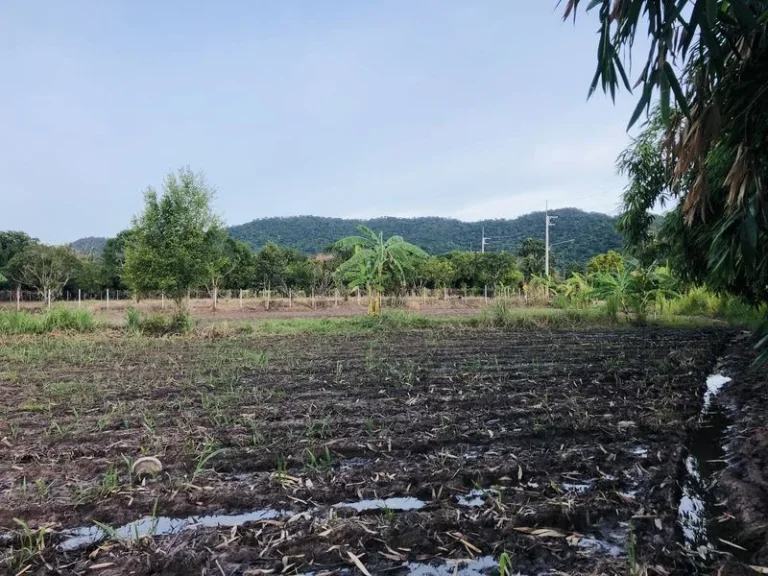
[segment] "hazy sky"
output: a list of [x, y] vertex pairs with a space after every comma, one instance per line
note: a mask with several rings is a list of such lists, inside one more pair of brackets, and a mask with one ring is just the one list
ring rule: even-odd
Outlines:
[[601, 93], [585, 100], [595, 64], [597, 20], [580, 13], [577, 23], [562, 22], [555, 0], [430, 0], [225, 1], [46, 1], [4, 2], [0, 5], [0, 171], [3, 176], [0, 229], [22, 229], [46, 242], [64, 242], [88, 235], [115, 235], [142, 206], [142, 190], [149, 185], [159, 187], [165, 174], [185, 164], [204, 172], [217, 191], [216, 208], [231, 225], [266, 216], [309, 214], [346, 217], [439, 215], [468, 219], [512, 217], [550, 205], [615, 213], [623, 181], [615, 175], [614, 158], [629, 141], [624, 129], [633, 107], [633, 96], [622, 93], [615, 105]]

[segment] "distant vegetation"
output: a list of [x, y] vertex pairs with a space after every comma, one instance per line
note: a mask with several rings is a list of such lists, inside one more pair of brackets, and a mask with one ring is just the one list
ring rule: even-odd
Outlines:
[[[454, 251], [479, 251], [483, 227], [490, 240], [487, 247], [489, 251], [504, 250], [515, 253], [526, 238], [544, 238], [544, 212], [534, 212], [514, 219], [502, 219], [471, 222], [435, 217], [413, 218], [400, 218], [388, 217], [364, 220], [302, 216], [279, 218], [265, 218], [229, 228], [230, 235], [257, 248], [271, 241], [311, 254], [321, 252], [330, 244], [341, 238], [355, 234], [357, 226], [361, 224], [386, 236], [398, 235], [433, 255], [448, 253]], [[589, 213], [573, 208], [550, 211], [559, 217], [552, 231], [552, 242], [574, 238], [574, 243], [561, 245], [557, 250], [561, 262], [585, 264], [589, 259], [597, 254], [622, 248], [622, 240], [616, 229], [616, 218], [600, 213]]]
[[103, 237], [83, 237], [71, 243], [70, 246], [76, 253], [86, 256], [92, 254], [99, 255], [103, 252], [107, 239]]
[[[435, 217], [413, 218], [398, 218], [390, 217], [362, 220], [306, 216], [264, 218], [228, 228], [230, 235], [257, 250], [271, 242], [311, 255], [326, 251], [329, 246], [341, 238], [356, 234], [359, 224], [388, 236], [399, 235], [431, 255], [446, 254], [455, 251], [480, 251], [481, 238], [484, 227], [486, 236], [491, 237], [487, 247], [487, 251], [517, 252], [524, 240], [530, 238], [544, 239], [544, 212], [535, 212], [512, 219], [502, 219], [471, 222]], [[622, 240], [616, 229], [616, 218], [600, 213], [591, 213], [571, 208], [550, 211], [559, 218], [552, 230], [552, 243], [573, 238], [574, 242], [555, 247], [560, 264], [583, 266], [594, 255], [621, 248]], [[72, 243], [73, 249], [82, 254], [100, 253], [107, 239], [88, 237]]]

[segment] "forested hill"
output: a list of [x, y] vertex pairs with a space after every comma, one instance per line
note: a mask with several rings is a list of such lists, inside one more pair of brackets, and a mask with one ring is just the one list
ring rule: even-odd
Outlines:
[[[386, 236], [398, 234], [432, 254], [441, 254], [456, 250], [480, 250], [482, 229], [490, 239], [485, 249], [492, 251], [503, 249], [514, 252], [526, 237], [544, 239], [544, 212], [535, 212], [508, 220], [501, 219], [471, 222], [435, 217], [413, 218], [399, 218], [389, 217], [361, 220], [307, 216], [265, 218], [229, 228], [230, 235], [258, 249], [269, 241], [295, 248], [310, 255], [324, 251], [328, 245], [343, 237], [355, 234], [357, 225], [363, 224], [377, 232], [381, 231]], [[550, 211], [558, 218], [551, 230], [551, 244], [573, 239], [573, 243], [557, 245], [552, 249], [559, 263], [584, 263], [594, 255], [621, 247], [621, 239], [615, 230], [616, 218], [600, 213], [586, 212], [573, 208]], [[81, 254], [100, 253], [106, 239], [89, 237], [74, 241], [71, 246]]]
[[[408, 218], [387, 217], [363, 220], [305, 216], [264, 218], [229, 228], [231, 236], [258, 248], [269, 241], [295, 248], [309, 254], [321, 252], [331, 243], [343, 237], [355, 234], [356, 226], [363, 224], [387, 236], [398, 234], [432, 254], [441, 254], [456, 250], [480, 250], [482, 231], [484, 226], [486, 236], [491, 237], [486, 249], [516, 251], [520, 243], [527, 237], [544, 239], [544, 212], [535, 212], [508, 220], [502, 219], [471, 222], [436, 217]], [[574, 262], [583, 263], [596, 254], [621, 247], [622, 241], [615, 228], [616, 218], [600, 213], [584, 212], [573, 207], [549, 212], [558, 217], [550, 231], [552, 244], [565, 240], [574, 239], [573, 243], [559, 245], [553, 249], [561, 263]]]
[[75, 252], [87, 256], [92, 254], [96, 255], [100, 255], [104, 248], [107, 239], [103, 237], [87, 237], [76, 240], [69, 245]]

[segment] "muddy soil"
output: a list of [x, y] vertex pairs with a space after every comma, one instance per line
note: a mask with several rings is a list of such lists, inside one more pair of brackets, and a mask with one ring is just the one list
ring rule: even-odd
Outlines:
[[[5, 567], [12, 574], [192, 574], [359, 573], [362, 566], [373, 574], [493, 574], [500, 555], [507, 552], [514, 572], [525, 574], [625, 574], [629, 569], [664, 574], [733, 569], [765, 559], [765, 535], [754, 528], [763, 509], [740, 520], [753, 531], [729, 535], [729, 543], [745, 548], [737, 560], [729, 545], [715, 543], [716, 553], [703, 557], [686, 548], [678, 516], [689, 434], [697, 426], [707, 377], [738, 336], [734, 331], [649, 329], [544, 333], [418, 332], [373, 336], [165, 339], [95, 336], [69, 339], [58, 337], [0, 340], [0, 525]], [[739, 446], [744, 490], [763, 490], [749, 454], [762, 449], [757, 439]], [[140, 479], [130, 473], [131, 461], [148, 454], [162, 461], [162, 472]], [[746, 422], [749, 438], [763, 424], [756, 411]], [[733, 372], [744, 363], [731, 353]]]

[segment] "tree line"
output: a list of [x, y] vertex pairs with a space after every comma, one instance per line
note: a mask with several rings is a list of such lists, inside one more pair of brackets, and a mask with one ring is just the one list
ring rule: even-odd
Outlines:
[[[43, 300], [54, 301], [66, 291], [93, 295], [109, 290], [130, 293], [136, 298], [160, 292], [181, 305], [191, 290], [206, 289], [215, 304], [221, 291], [235, 289], [268, 290], [275, 294], [304, 293], [327, 294], [332, 291], [362, 290], [373, 296], [422, 288], [459, 290], [468, 295], [482, 293], [488, 286], [492, 292], [500, 287], [520, 289], [524, 283], [543, 276], [545, 252], [543, 241], [527, 238], [515, 253], [504, 251], [487, 252], [455, 251], [434, 257], [397, 235], [388, 237], [361, 225], [359, 234], [343, 238], [327, 246], [321, 255], [309, 256], [296, 249], [269, 242], [256, 252], [246, 243], [232, 237], [212, 208], [213, 192], [203, 176], [184, 168], [167, 176], [160, 194], [153, 187], [144, 192], [144, 210], [133, 218], [131, 227], [106, 241], [100, 254], [79, 255], [69, 247], [46, 245], [22, 232], [0, 231], [0, 281], [5, 288], [35, 291]], [[550, 253], [550, 265], [554, 270], [558, 255]]]

